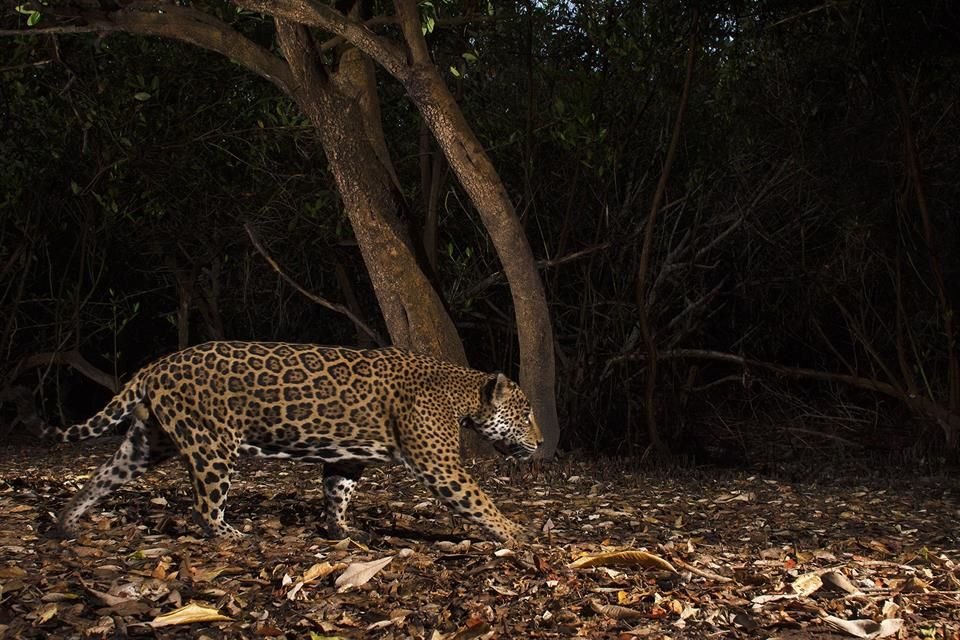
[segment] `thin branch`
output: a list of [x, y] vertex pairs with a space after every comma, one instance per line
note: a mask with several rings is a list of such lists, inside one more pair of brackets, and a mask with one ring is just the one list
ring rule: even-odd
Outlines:
[[[557, 258], [549, 259], [542, 259], [535, 262], [538, 269], [543, 269], [550, 268], [578, 260], [609, 248], [615, 244], [611, 241], [607, 241], [593, 246], [578, 250]], [[484, 290], [506, 279], [504, 272], [500, 270], [492, 273], [487, 276], [468, 289], [462, 295], [467, 298], [472, 297]]]
[[647, 281], [657, 216], [663, 201], [673, 162], [676, 155], [684, 115], [686, 110], [692, 77], [698, 31], [698, 11], [694, 9], [686, 59], [686, 72], [670, 142], [659, 179], [647, 218], [636, 281], [636, 297], [638, 309], [640, 329], [648, 356], [648, 361], [644, 408], [650, 445], [655, 450], [662, 452], [665, 448], [657, 432], [655, 407], [653, 402], [656, 382], [656, 367], [657, 359], [656, 344], [650, 324], [647, 306], [649, 300]]
[[119, 384], [114, 376], [98, 368], [89, 362], [78, 351], [67, 351], [65, 352], [47, 352], [34, 354], [21, 361], [17, 369], [18, 372], [27, 369], [46, 367], [54, 365], [64, 365], [69, 366], [91, 380], [115, 393], [119, 390]]
[[344, 315], [353, 322], [358, 329], [367, 335], [379, 346], [385, 346], [386, 343], [381, 336], [367, 325], [348, 308], [343, 305], [329, 301], [308, 291], [300, 285], [280, 267], [278, 263], [270, 256], [264, 248], [251, 225], [247, 222], [244, 227], [254, 247], [264, 258], [282, 279], [307, 298], [319, 305]]
[[[680, 359], [696, 359], [717, 361], [740, 365], [745, 368], [763, 369], [782, 376], [794, 379], [809, 379], [842, 384], [856, 388], [880, 393], [902, 402], [918, 413], [935, 420], [940, 426], [946, 438], [948, 447], [955, 446], [960, 428], [960, 415], [924, 396], [913, 395], [896, 385], [881, 381], [856, 375], [828, 372], [805, 368], [788, 366], [749, 358], [735, 354], [703, 349], [674, 349], [660, 352], [657, 357], [661, 360]], [[646, 360], [645, 354], [634, 353], [613, 358], [607, 361], [607, 366], [620, 362], [631, 360]]]
[[22, 70], [29, 68], [34, 68], [44, 66], [53, 62], [54, 61], [49, 59], [3, 67], [0, 67], [0, 73]]
[[[45, 6], [35, 6], [47, 16], [83, 22], [36, 28], [0, 30], [0, 36], [36, 36], [48, 34], [124, 32], [164, 37], [189, 43], [222, 54], [270, 81], [289, 94], [293, 87], [291, 75], [284, 61], [211, 15], [193, 8], [172, 3], [160, 3], [148, 0], [136, 0], [121, 9], [113, 11], [104, 11], [97, 9], [72, 9], [58, 13]], [[27, 8], [35, 5], [27, 3]]]

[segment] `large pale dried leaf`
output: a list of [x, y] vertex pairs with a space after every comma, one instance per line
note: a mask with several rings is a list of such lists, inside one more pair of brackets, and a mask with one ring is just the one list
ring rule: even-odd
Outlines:
[[860, 590], [856, 587], [842, 574], [836, 571], [828, 571], [821, 574], [821, 578], [824, 584], [839, 591], [841, 591], [852, 594], [860, 593]]
[[36, 612], [35, 624], [42, 624], [48, 621], [57, 614], [59, 607], [57, 603], [47, 603], [42, 605]]
[[343, 573], [337, 577], [335, 584], [341, 591], [352, 586], [360, 586], [367, 582], [393, 560], [394, 556], [387, 556], [387, 557], [368, 562], [357, 562], [349, 565]]
[[321, 579], [336, 571], [342, 570], [348, 566], [343, 563], [332, 564], [328, 561], [324, 561], [313, 565], [302, 574], [300, 581], [306, 583]]
[[751, 603], [759, 605], [763, 605], [771, 602], [775, 602], [783, 600], [790, 600], [800, 597], [796, 594], [771, 594], [765, 595], [758, 595], [751, 599]]
[[869, 639], [886, 637], [898, 633], [903, 625], [902, 619], [886, 619], [879, 623], [869, 619], [846, 620], [833, 616], [824, 616], [823, 621], [828, 625], [853, 637]]
[[230, 567], [226, 566], [218, 566], [207, 568], [199, 567], [190, 567], [190, 574], [194, 582], [208, 582], [212, 581], [226, 571], [230, 570]]
[[229, 621], [232, 619], [224, 616], [217, 610], [213, 608], [191, 603], [169, 613], [158, 616], [148, 624], [155, 628], [169, 626], [195, 623], [200, 622]]
[[568, 565], [569, 568], [628, 566], [639, 566], [664, 570], [677, 573], [676, 569], [669, 562], [662, 558], [644, 551], [634, 550], [624, 550], [580, 557]]
[[792, 584], [791, 586], [795, 593], [802, 597], [806, 597], [819, 590], [823, 585], [823, 581], [819, 575], [815, 573], [808, 573], [799, 576]]

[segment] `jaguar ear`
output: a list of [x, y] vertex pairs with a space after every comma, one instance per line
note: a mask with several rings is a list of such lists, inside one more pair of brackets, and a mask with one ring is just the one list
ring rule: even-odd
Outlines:
[[504, 398], [509, 383], [509, 379], [501, 373], [490, 374], [481, 389], [481, 403], [485, 405], [497, 404]]

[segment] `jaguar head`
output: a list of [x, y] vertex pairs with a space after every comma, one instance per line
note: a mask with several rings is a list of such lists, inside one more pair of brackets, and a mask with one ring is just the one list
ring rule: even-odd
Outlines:
[[497, 450], [506, 455], [523, 459], [531, 457], [543, 443], [543, 437], [535, 418], [529, 401], [519, 386], [502, 374], [491, 374], [480, 389], [480, 403], [478, 411], [466, 417], [471, 426], [492, 443]]

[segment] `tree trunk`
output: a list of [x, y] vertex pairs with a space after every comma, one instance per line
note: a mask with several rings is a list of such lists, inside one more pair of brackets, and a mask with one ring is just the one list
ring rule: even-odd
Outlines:
[[525, 232], [499, 176], [427, 52], [415, 4], [412, 0], [398, 0], [397, 7], [412, 64], [400, 78], [409, 96], [419, 110], [456, 175], [477, 209], [494, 245], [508, 281], [514, 303], [520, 351], [520, 383], [530, 399], [544, 435], [542, 457], [551, 458], [556, 451], [559, 435], [555, 393], [555, 360], [552, 328], [544, 289]]
[[500, 179], [427, 52], [415, 0], [397, 0], [395, 4], [404, 38], [403, 46], [392, 40], [379, 36], [358, 21], [347, 18], [331, 7], [320, 3], [307, 3], [296, 0], [233, 0], [238, 6], [304, 25], [318, 26], [351, 42], [401, 82], [428, 125], [449, 163], [477, 209], [503, 264], [514, 302], [521, 358], [520, 381], [532, 403], [544, 434], [545, 442], [541, 450], [542, 457], [552, 457], [560, 436], [555, 395], [555, 370], [553, 336], [545, 294], [525, 233]]
[[[389, 167], [389, 158], [377, 152], [370, 138], [376, 138], [379, 124], [373, 125], [373, 117], [366, 117], [357, 97], [364, 93], [368, 75], [360, 60], [352, 59], [347, 76], [327, 71], [316, 64], [319, 57], [316, 47], [305, 27], [278, 19], [277, 26], [280, 45], [295, 80], [292, 95], [302, 110], [316, 127], [332, 173], [352, 225], [386, 323], [394, 344], [461, 364], [467, 363], [463, 347], [455, 328], [435, 291], [417, 263], [407, 230], [397, 216], [397, 204], [393, 190], [395, 180]], [[367, 114], [373, 114], [368, 105]]]

